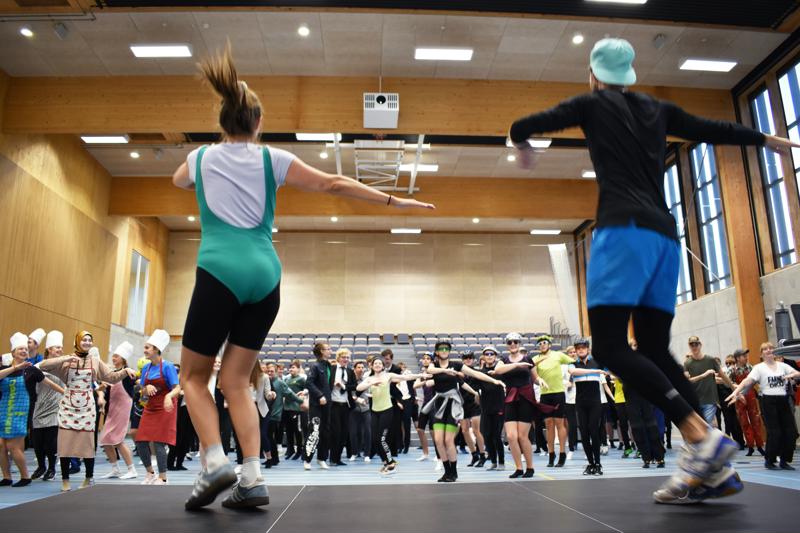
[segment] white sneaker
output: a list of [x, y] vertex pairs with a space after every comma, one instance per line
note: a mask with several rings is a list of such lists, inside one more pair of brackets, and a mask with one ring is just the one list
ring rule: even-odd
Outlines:
[[542, 456], [547, 456], [548, 454], [549, 453], [545, 450], [541, 450], [543, 451], [540, 451], [539, 455]]
[[319, 467], [323, 470], [328, 470], [329, 468], [329, 466], [326, 461], [322, 460], [323, 461], [318, 461], [318, 463]]
[[371, 458], [369, 456], [365, 456], [364, 458], [364, 462], [366, 463], [370, 463], [371, 462]]
[[422, 455], [416, 459], [416, 461], [421, 462], [421, 461], [425, 461], [429, 459], [429, 456], [427, 455]]
[[148, 472], [145, 477], [143, 481], [139, 484], [144, 485], [149, 485], [153, 484], [154, 480], [159, 478], [153, 474]]
[[104, 479], [119, 478], [120, 476], [120, 472], [118, 468], [112, 468], [112, 470], [104, 475], [100, 476], [100, 479]]
[[607, 457], [609, 449], [608, 446], [601, 446], [600, 449], [600, 454]]
[[357, 458], [354, 454], [353, 456], [350, 457], [348, 461], [351, 462], [355, 462]]
[[308, 462], [303, 462], [304, 470], [309, 471], [311, 470], [311, 464]]
[[574, 452], [568, 450], [566, 458], [568, 460], [572, 460]]
[[134, 469], [129, 469], [126, 473], [121, 475], [119, 478], [122, 479], [133, 479], [138, 477], [138, 472]]
[[154, 481], [149, 484], [154, 485], [160, 486], [161, 485], [166, 485], [168, 484], [167, 480], [164, 480], [158, 477], [155, 477]]
[[435, 467], [434, 471], [438, 472], [443, 470], [443, 462], [437, 458]]

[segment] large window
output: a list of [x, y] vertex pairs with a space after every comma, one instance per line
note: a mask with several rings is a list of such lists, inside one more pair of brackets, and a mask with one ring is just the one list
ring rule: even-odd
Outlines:
[[665, 173], [664, 180], [665, 197], [667, 205], [676, 223], [677, 232], [681, 246], [681, 255], [680, 272], [676, 295], [678, 304], [693, 300], [693, 295], [690, 271], [689, 267], [687, 242], [686, 235], [686, 227], [678, 169], [676, 164], [672, 164]]
[[129, 280], [128, 313], [126, 326], [130, 329], [144, 333], [147, 300], [149, 263], [150, 261], [134, 250], [132, 254], [131, 266]]
[[[789, 138], [800, 143], [800, 61], [783, 74], [779, 79], [779, 84]], [[800, 149], [793, 148], [792, 153], [795, 173], [800, 183]], [[797, 191], [800, 193], [800, 186]]]
[[[783, 267], [796, 262], [796, 253], [781, 159], [779, 155], [765, 148], [761, 148], [759, 159], [766, 203], [769, 218], [775, 267]], [[764, 89], [753, 96], [750, 101], [751, 111], [755, 127], [764, 134], [775, 135], [775, 126], [771, 109], [771, 104], [768, 91]], [[793, 116], [794, 128], [797, 129], [797, 118]]]
[[705, 286], [708, 293], [723, 289], [731, 285], [731, 275], [730, 270], [727, 239], [725, 230], [720, 186], [713, 146], [701, 143], [691, 149], [691, 159], [695, 189], [695, 205], [703, 254]]

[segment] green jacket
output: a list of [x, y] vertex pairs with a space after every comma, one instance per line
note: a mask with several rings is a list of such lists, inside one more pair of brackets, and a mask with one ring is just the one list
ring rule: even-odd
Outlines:
[[282, 379], [276, 378], [272, 383], [272, 389], [276, 394], [276, 398], [270, 406], [270, 410], [269, 415], [270, 421], [279, 421], [282, 417], [285, 402], [290, 401], [294, 401], [299, 403], [302, 401], [289, 387]]
[[[306, 378], [301, 375], [295, 377], [287, 376], [283, 381], [295, 395], [304, 389]], [[302, 411], [300, 407], [302, 402], [300, 398], [295, 399], [287, 397], [284, 403], [283, 409], [287, 411], [298, 412]]]

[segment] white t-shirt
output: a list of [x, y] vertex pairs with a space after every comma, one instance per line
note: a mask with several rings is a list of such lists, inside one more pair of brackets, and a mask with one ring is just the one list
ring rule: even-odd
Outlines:
[[573, 406], [576, 402], [576, 388], [573, 382], [572, 387], [568, 386], [571, 380], [571, 376], [569, 373], [569, 367], [575, 365], [562, 365], [562, 379], [564, 383], [566, 400], [566, 403]]
[[786, 389], [786, 381], [785, 376], [793, 373], [794, 369], [785, 363], [777, 362], [774, 370], [770, 369], [764, 362], [755, 365], [750, 373], [748, 377], [758, 383], [760, 388], [760, 394], [766, 396], [785, 396], [787, 392]]
[[[266, 198], [263, 157], [261, 150], [262, 145], [251, 143], [222, 143], [208, 146], [200, 163], [206, 201], [212, 212], [223, 221], [236, 227], [251, 228], [258, 226], [263, 220]], [[286, 150], [267, 147], [271, 158], [272, 168], [276, 189], [283, 185], [290, 165], [297, 157]], [[186, 156], [191, 183], [196, 182], [196, 166], [199, 147]]]

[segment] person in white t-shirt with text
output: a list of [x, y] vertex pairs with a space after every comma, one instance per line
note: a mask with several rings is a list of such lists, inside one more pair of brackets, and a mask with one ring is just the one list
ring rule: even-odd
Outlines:
[[[772, 469], [796, 470], [790, 464], [793, 459], [794, 447], [797, 431], [787, 395], [787, 380], [797, 379], [800, 374], [787, 364], [776, 361], [773, 353], [774, 347], [770, 342], [762, 344], [760, 350], [763, 362], [755, 365], [750, 373], [725, 400], [729, 404], [734, 404], [754, 384], [759, 384], [763, 417], [767, 433], [765, 468]], [[779, 456], [780, 460], [779, 465], [775, 464]]]

